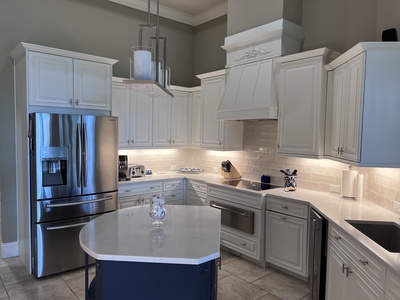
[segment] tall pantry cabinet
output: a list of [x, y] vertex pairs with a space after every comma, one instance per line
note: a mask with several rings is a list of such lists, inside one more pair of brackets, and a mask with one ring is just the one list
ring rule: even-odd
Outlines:
[[14, 62], [15, 106], [15, 116], [10, 116], [8, 121], [15, 124], [16, 132], [14, 141], [7, 141], [15, 144], [17, 151], [14, 157], [16, 169], [15, 185], [5, 187], [5, 189], [16, 189], [18, 214], [18, 254], [22, 261], [29, 271], [31, 270], [30, 237], [30, 226], [29, 222], [30, 216], [29, 197], [29, 147], [28, 143], [29, 129], [28, 115], [32, 112], [109, 115], [111, 110], [111, 90], [112, 66], [117, 60], [64, 50], [26, 43], [21, 43], [9, 54]]

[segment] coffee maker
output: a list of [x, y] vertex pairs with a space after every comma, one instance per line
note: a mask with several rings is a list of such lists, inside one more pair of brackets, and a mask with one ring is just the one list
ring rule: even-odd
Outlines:
[[118, 168], [119, 172], [119, 181], [125, 181], [130, 180], [129, 168], [128, 163], [128, 159], [127, 155], [119, 155], [119, 164]]

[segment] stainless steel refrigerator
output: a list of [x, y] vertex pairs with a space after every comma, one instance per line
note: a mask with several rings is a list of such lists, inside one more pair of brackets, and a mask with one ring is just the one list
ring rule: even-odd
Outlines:
[[118, 171], [118, 117], [37, 113], [32, 113], [30, 117], [29, 139], [30, 155], [31, 260], [32, 272], [36, 278], [84, 266], [84, 254], [79, 243], [79, 231], [89, 221], [100, 215], [117, 209]]

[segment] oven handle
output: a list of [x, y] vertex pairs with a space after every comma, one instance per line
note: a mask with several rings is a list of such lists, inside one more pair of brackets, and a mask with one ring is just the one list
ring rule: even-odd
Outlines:
[[76, 227], [83, 226], [89, 223], [90, 222], [82, 222], [84, 223], [80, 223], [69, 225], [59, 226], [47, 227], [46, 230], [58, 230], [71, 228]]
[[108, 197], [92, 200], [89, 201], [79, 202], [66, 203], [60, 204], [48, 204], [47, 203], [46, 208], [53, 208], [62, 207], [71, 206], [87, 204], [99, 202], [110, 200], [114, 199], [113, 198], [112, 196], [108, 196]]
[[237, 211], [223, 206], [217, 205], [213, 203], [211, 204], [210, 205], [210, 206], [218, 209], [224, 210], [235, 213], [242, 216], [251, 218], [251, 215], [250, 215], [245, 212], [239, 212]]

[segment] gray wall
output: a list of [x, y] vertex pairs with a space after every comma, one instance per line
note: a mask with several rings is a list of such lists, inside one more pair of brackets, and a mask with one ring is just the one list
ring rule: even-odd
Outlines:
[[[129, 77], [129, 55], [131, 46], [138, 45], [138, 24], [147, 22], [147, 13], [139, 11], [104, 0], [1, 0], [0, 5], [0, 131], [0, 177], [2, 236], [2, 243], [17, 241], [17, 227], [15, 153], [15, 145], [13, 141], [15, 130], [13, 120], [14, 112], [13, 91], [13, 64], [8, 55], [20, 42], [25, 42], [118, 59], [119, 61], [114, 67], [114, 76]], [[162, 18], [160, 18], [161, 35], [167, 37], [168, 48], [174, 51], [168, 50], [167, 61], [172, 70], [172, 85], [192, 86], [194, 76], [193, 66], [194, 56], [194, 27]]]
[[[194, 75], [201, 74], [225, 68], [226, 60], [226, 52], [220, 47], [224, 44], [224, 40], [227, 35], [227, 17], [226, 15], [195, 27], [194, 36]], [[196, 77], [193, 82], [193, 86], [200, 85], [200, 80]]]

